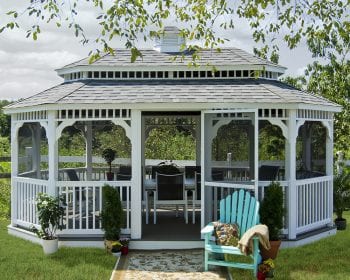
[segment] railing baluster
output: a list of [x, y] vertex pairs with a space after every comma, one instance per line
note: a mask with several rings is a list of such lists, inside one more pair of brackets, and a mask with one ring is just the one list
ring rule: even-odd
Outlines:
[[[96, 189], [94, 185], [92, 188], [93, 192], [93, 209], [92, 213], [93, 219], [93, 227], [91, 228], [95, 229], [95, 221], [96, 209], [96, 205], [95, 201], [96, 197], [95, 193]], [[101, 111], [100, 114], [101, 116]]]
[[[100, 217], [101, 217], [102, 207], [102, 188], [100, 185], [99, 190], [99, 213]], [[103, 227], [102, 226], [101, 223], [101, 218], [99, 220], [99, 228]]]
[[17, 183], [18, 188], [17, 189], [18, 194], [17, 196], [19, 200], [18, 199], [18, 204], [17, 219], [21, 220], [22, 218], [22, 196], [21, 183]]
[[65, 190], [66, 210], [66, 229], [69, 229], [69, 189], [66, 185]]
[[86, 222], [86, 229], [89, 229], [89, 213], [88, 211], [89, 207], [88, 209], [89, 197], [89, 187], [85, 187], [85, 194], [86, 192], [85, 200], [85, 204], [86, 208], [85, 206], [86, 210], [85, 208], [86, 214], [85, 212]]
[[28, 221], [29, 219], [29, 207], [28, 202], [29, 192], [28, 183], [26, 183], [25, 186], [25, 194], [24, 198], [25, 208], [25, 221]]
[[126, 227], [129, 228], [130, 228], [130, 213], [131, 215], [130, 210], [130, 191], [129, 193], [130, 187], [129, 189], [127, 185], [126, 187], [126, 195], [127, 193], [126, 197], [127, 201], [126, 199], [126, 208], [127, 218], [127, 222]]
[[79, 186], [79, 229], [82, 229], [82, 187]]

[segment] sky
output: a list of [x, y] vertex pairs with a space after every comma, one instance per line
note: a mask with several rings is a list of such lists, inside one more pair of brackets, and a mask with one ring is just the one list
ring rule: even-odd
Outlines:
[[[84, 47], [74, 35], [72, 31], [65, 27], [58, 28], [53, 25], [43, 25], [41, 33], [36, 42], [31, 38], [26, 38], [26, 29], [34, 23], [22, 16], [20, 21], [22, 28], [0, 33], [0, 99], [7, 99], [14, 100], [31, 96], [51, 87], [63, 82], [63, 79], [58, 76], [55, 70], [65, 65], [86, 57], [95, 46], [93, 45], [85, 45]], [[280, 57], [279, 64], [288, 68], [286, 74], [293, 76], [302, 75], [306, 66], [313, 61], [307, 49], [304, 42], [297, 48], [291, 51], [284, 45], [280, 46]], [[223, 37], [230, 39], [224, 46], [227, 47], [236, 47], [244, 50], [248, 52], [253, 53], [254, 42], [251, 38], [251, 32], [248, 26], [243, 22], [236, 22], [236, 27], [234, 31], [227, 32], [222, 34]], [[83, 6], [77, 18], [82, 25], [89, 36], [93, 36], [98, 34], [98, 28], [95, 21], [96, 15], [93, 10]], [[0, 27], [4, 22], [4, 13], [18, 5], [17, 9], [21, 10], [20, 4], [13, 4], [13, 1], [0, 1]], [[143, 48], [153, 48], [153, 42], [140, 40], [138, 47]], [[123, 43], [118, 40], [114, 40], [111, 45], [117, 48], [124, 48]], [[169, 21], [167, 25], [176, 25], [176, 23]], [[20, 0], [19, 3], [29, 2], [28, 1]]]

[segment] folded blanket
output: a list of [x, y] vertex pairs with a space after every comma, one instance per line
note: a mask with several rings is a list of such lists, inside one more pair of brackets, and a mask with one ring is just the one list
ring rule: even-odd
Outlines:
[[270, 249], [269, 237], [269, 233], [267, 225], [263, 225], [259, 224], [261, 225], [256, 225], [251, 228], [247, 231], [244, 234], [238, 243], [238, 247], [240, 250], [244, 255], [248, 255], [252, 254], [253, 250], [253, 237], [257, 236], [261, 245], [268, 250]]

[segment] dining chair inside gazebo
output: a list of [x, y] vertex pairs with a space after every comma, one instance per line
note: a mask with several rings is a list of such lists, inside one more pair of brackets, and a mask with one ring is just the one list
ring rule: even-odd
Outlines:
[[185, 176], [183, 173], [167, 175], [167, 174], [156, 173], [156, 188], [154, 200], [154, 224], [156, 224], [157, 214], [157, 205], [176, 205], [176, 218], [178, 215], [178, 206], [183, 204], [185, 222], [188, 223], [187, 202], [187, 194], [185, 188]]

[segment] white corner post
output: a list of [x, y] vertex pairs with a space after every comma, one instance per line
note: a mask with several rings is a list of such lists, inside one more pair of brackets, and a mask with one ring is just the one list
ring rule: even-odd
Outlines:
[[87, 121], [85, 126], [85, 130], [86, 146], [86, 179], [87, 181], [91, 181], [92, 179], [92, 123], [91, 121]]
[[56, 194], [56, 182], [58, 178], [58, 142], [56, 136], [57, 121], [56, 118], [56, 111], [48, 111], [48, 129], [47, 133], [48, 141], [48, 165], [49, 173], [48, 186], [47, 193], [50, 195], [55, 196]]
[[258, 110], [255, 110], [254, 115], [254, 124], [253, 122], [254, 128], [254, 173], [255, 177], [254, 180], [254, 184], [255, 198], [258, 198], [258, 191], [259, 185], [258, 187], [259, 179], [259, 125], [258, 114]]
[[255, 170], [256, 172], [255, 163], [256, 160], [255, 155], [255, 120], [253, 119], [251, 119], [251, 123], [249, 125], [247, 129], [247, 133], [249, 142], [249, 151], [248, 158], [249, 170], [249, 174], [250, 180], [255, 180]]
[[201, 111], [201, 116], [201, 195], [201, 226], [203, 227], [210, 221], [212, 221], [213, 198], [212, 189], [210, 188], [206, 189], [205, 182], [207, 181], [211, 181], [211, 171], [212, 159], [211, 155], [212, 151], [212, 143], [214, 136], [212, 124], [212, 114]]
[[141, 169], [142, 153], [141, 132], [142, 116], [140, 110], [131, 110], [131, 129], [132, 159], [132, 168], [131, 191], [131, 239], [141, 239], [142, 233], [142, 215], [141, 211], [142, 197], [142, 174]]
[[206, 145], [205, 136], [205, 114], [202, 110], [201, 113], [201, 122], [200, 120], [201, 126], [201, 142], [200, 140], [201, 146], [200, 152], [201, 156], [201, 204], [201, 227], [202, 229], [205, 225], [205, 192], [205, 160], [205, 143]]
[[17, 193], [17, 186], [15, 181], [14, 178], [18, 176], [18, 132], [19, 128], [15, 123], [16, 117], [13, 113], [11, 116], [11, 223], [12, 227], [17, 225], [17, 200], [18, 202]]
[[329, 121], [327, 122], [323, 122], [323, 124], [327, 131], [326, 144], [326, 172], [327, 176], [333, 176], [333, 143], [333, 134], [334, 130], [333, 125], [333, 121]]
[[297, 201], [296, 178], [296, 141], [298, 133], [297, 129], [298, 129], [297, 125], [296, 116], [296, 110], [289, 110], [288, 129], [288, 137], [286, 143], [286, 178], [289, 182], [288, 187], [287, 201], [288, 209], [287, 213], [288, 221], [288, 239], [292, 240], [296, 238], [297, 220], [297, 214], [298, 216], [297, 207]]
[[[328, 176], [332, 176], [333, 179], [333, 151], [334, 147], [333, 138], [334, 140], [333, 134], [334, 130], [333, 126], [334, 124], [332, 119], [331, 121], [326, 122], [326, 121], [322, 122], [327, 131], [326, 144], [326, 175]], [[328, 203], [329, 207], [329, 212], [328, 214], [331, 220], [331, 222], [327, 225], [332, 226], [333, 226], [333, 218], [332, 220], [333, 214], [333, 180], [329, 180], [331, 185], [329, 189], [328, 187], [329, 192], [328, 195], [329, 199]]]
[[199, 166], [201, 165], [201, 119], [200, 117], [196, 119], [195, 135], [196, 145], [196, 165]]

